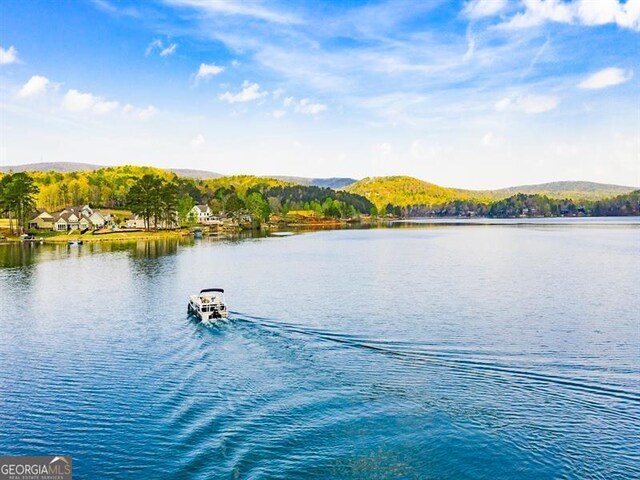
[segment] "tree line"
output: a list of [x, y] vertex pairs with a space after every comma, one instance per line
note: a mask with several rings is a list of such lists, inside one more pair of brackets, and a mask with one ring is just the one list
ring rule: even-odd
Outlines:
[[32, 177], [26, 173], [20, 173], [8, 174], [0, 177], [0, 216], [5, 216], [9, 218], [9, 224], [11, 232], [14, 233], [14, 223], [19, 232], [23, 232], [36, 206], [36, 196], [39, 190]]
[[501, 200], [485, 203], [469, 200], [457, 200], [438, 205], [412, 205], [405, 207], [399, 207], [388, 204], [382, 213], [382, 217], [388, 213], [398, 217], [479, 217], [502, 218], [532, 217], [575, 216], [640, 216], [640, 189], [633, 192], [616, 196], [608, 199], [575, 201], [571, 199], [554, 199], [540, 194], [517, 194]]
[[248, 215], [256, 225], [269, 220], [272, 214], [286, 215], [293, 211], [300, 210], [314, 211], [319, 217], [351, 219], [356, 218], [362, 213], [368, 213], [373, 206], [367, 199], [358, 195], [315, 186], [273, 186], [271, 182], [260, 179], [250, 182], [243, 176], [236, 186], [232, 183], [218, 184], [217, 188], [211, 188], [216, 184], [204, 183], [204, 188], [198, 188], [197, 184], [189, 179], [177, 179], [167, 180], [154, 174], [146, 174], [130, 187], [123, 206], [141, 217], [144, 221], [146, 229], [162, 226], [185, 225], [193, 224], [196, 220], [191, 214], [194, 204], [207, 204], [213, 213], [232, 217]]

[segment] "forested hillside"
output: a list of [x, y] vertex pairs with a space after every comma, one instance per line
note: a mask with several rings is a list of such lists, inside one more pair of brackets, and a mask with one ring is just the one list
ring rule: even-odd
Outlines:
[[492, 201], [508, 198], [519, 193], [544, 196], [554, 199], [571, 199], [575, 201], [601, 200], [632, 192], [637, 187], [629, 187], [589, 182], [556, 182], [544, 184], [512, 187], [504, 189], [492, 190], [467, 190], [443, 187], [408, 176], [390, 176], [366, 178], [346, 187], [344, 190], [362, 195], [370, 200], [379, 208], [391, 205], [401, 207], [426, 207], [430, 208], [440, 206], [454, 202], [469, 202], [487, 204]]
[[472, 200], [489, 201], [490, 197], [481, 192], [443, 187], [407, 176], [391, 176], [387, 177], [369, 177], [359, 181], [345, 188], [346, 191], [364, 196], [374, 203], [379, 209], [389, 204], [401, 207], [412, 205], [440, 205], [455, 200]]

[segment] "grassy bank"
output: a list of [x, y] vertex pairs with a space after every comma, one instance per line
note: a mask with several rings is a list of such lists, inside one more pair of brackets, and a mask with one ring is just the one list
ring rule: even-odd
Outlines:
[[[62, 234], [44, 237], [45, 243], [65, 243], [72, 240], [81, 240], [88, 243], [93, 242], [116, 241], [143, 240], [151, 240], [173, 238], [178, 238], [191, 235], [189, 229], [182, 229], [181, 230], [153, 231], [123, 232], [122, 231], [106, 234], [100, 234], [96, 235], [92, 233], [86, 233], [82, 235], [78, 232], [74, 232], [70, 234]], [[37, 233], [35, 236], [38, 237]]]

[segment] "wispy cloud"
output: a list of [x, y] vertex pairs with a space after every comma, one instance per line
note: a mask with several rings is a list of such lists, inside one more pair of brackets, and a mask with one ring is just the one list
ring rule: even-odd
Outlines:
[[194, 77], [195, 83], [197, 84], [201, 81], [206, 80], [223, 72], [226, 69], [213, 63], [209, 64], [201, 63], [199, 68]]
[[145, 51], [145, 56], [149, 56], [155, 49], [162, 49], [163, 45], [161, 40], [159, 39], [154, 39], [147, 47]]
[[142, 108], [135, 107], [129, 104], [127, 104], [122, 110], [123, 113], [135, 119], [145, 121], [155, 116], [159, 113], [158, 109], [152, 105]]
[[242, 16], [279, 24], [298, 24], [303, 22], [300, 18], [292, 14], [265, 7], [259, 0], [247, 1], [223, 0], [165, 0], [165, 3], [176, 6], [194, 8], [205, 12], [209, 15]]
[[164, 48], [160, 51], [160, 56], [165, 57], [170, 56], [174, 54], [177, 48], [177, 43], [173, 43]]
[[30, 97], [34, 97], [42, 94], [46, 91], [50, 83], [49, 79], [43, 76], [38, 75], [34, 75], [22, 86], [18, 92], [18, 96], [24, 98]]
[[0, 65], [16, 63], [19, 61], [18, 56], [18, 52], [14, 46], [10, 46], [6, 49], [0, 46]]
[[286, 97], [282, 104], [286, 107], [292, 107], [295, 112], [304, 114], [309, 115], [316, 115], [326, 111], [328, 107], [324, 104], [317, 102], [315, 102], [308, 98], [304, 98], [298, 101], [297, 101], [292, 97]]
[[476, 19], [495, 15], [501, 12], [507, 5], [507, 0], [468, 0], [465, 5], [462, 12], [465, 16], [472, 19]]
[[145, 56], [151, 55], [154, 51], [158, 51], [160, 56], [165, 57], [173, 55], [176, 51], [178, 45], [175, 43], [169, 43], [166, 47], [162, 40], [158, 39], [154, 39], [147, 47], [145, 51]]
[[606, 68], [595, 73], [586, 78], [578, 84], [578, 88], [591, 90], [596, 89], [601, 89], [621, 84], [630, 80], [633, 76], [633, 72], [630, 70], [624, 70], [620, 68], [610, 67], [611, 68]]
[[230, 103], [239, 103], [253, 101], [268, 95], [268, 92], [261, 90], [259, 83], [252, 83], [248, 81], [243, 82], [241, 91], [235, 94], [228, 91], [218, 96], [220, 100]]
[[132, 7], [124, 7], [116, 6], [106, 0], [91, 0], [91, 3], [97, 8], [105, 12], [115, 15], [125, 16], [129, 17], [138, 18], [142, 15], [136, 8]]
[[529, 114], [537, 114], [547, 112], [555, 109], [559, 105], [559, 100], [557, 96], [549, 95], [540, 95], [528, 94], [509, 97], [505, 97], [495, 103], [494, 107], [496, 111], [503, 112], [519, 112]]

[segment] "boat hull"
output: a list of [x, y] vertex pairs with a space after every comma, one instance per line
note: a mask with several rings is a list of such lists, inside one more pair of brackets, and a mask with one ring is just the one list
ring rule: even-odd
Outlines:
[[192, 302], [189, 302], [187, 311], [189, 315], [194, 318], [198, 321], [204, 324], [212, 324], [220, 321], [224, 321], [228, 320], [228, 312], [225, 306], [225, 310], [215, 310], [207, 312], [203, 312], [198, 309]]

